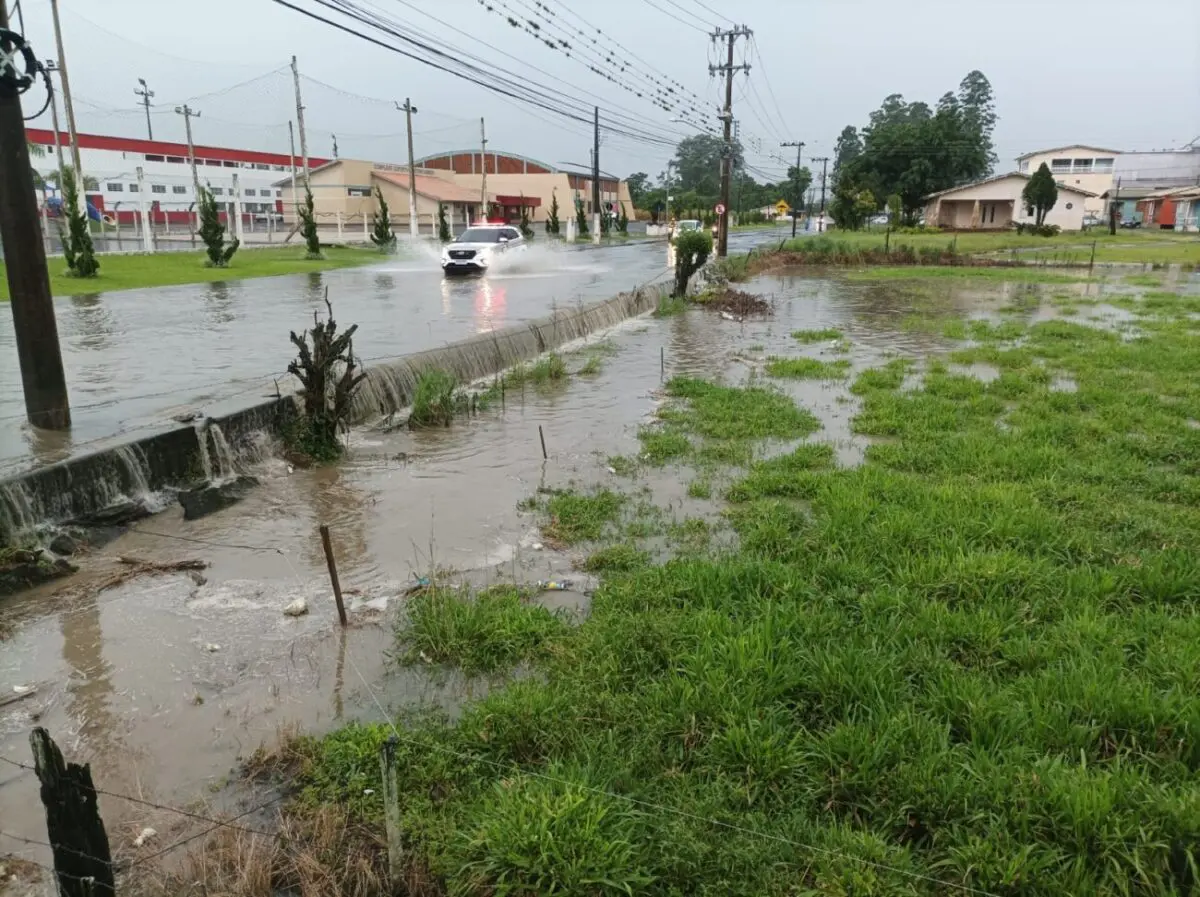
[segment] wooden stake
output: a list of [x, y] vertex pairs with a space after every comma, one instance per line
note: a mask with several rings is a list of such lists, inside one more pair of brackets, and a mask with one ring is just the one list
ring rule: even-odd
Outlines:
[[1093, 270], [1097, 245], [1097, 241], [1094, 240], [1092, 245], [1091, 256], [1089, 263], [1089, 274]]
[[540, 424], [538, 428], [539, 432], [539, 436], [544, 460], [548, 460], [548, 457], [544, 435], [543, 428]]
[[331, 542], [329, 527], [322, 523], [320, 530], [324, 550], [331, 582], [335, 597], [340, 622], [343, 627], [347, 625], [348, 621], [338, 577], [335, 559]]
[[97, 799], [89, 764], [65, 763], [61, 752], [44, 728], [36, 727], [30, 735], [36, 774], [41, 783], [40, 794], [46, 813], [48, 839], [51, 844], [59, 897], [113, 897], [115, 893], [114, 873], [108, 838], [98, 811]]
[[665, 347], [660, 347], [660, 380], [665, 378]]
[[403, 881], [403, 852], [396, 753], [398, 740], [393, 733], [380, 747], [380, 755], [382, 774], [382, 797], [384, 804], [386, 833], [388, 845], [388, 860], [391, 889], [398, 894]]

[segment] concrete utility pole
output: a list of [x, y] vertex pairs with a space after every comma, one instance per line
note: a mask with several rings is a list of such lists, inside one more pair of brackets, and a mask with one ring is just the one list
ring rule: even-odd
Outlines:
[[288, 123], [289, 131], [289, 145], [290, 163], [291, 191], [293, 207], [293, 214], [297, 227], [299, 222], [298, 207], [298, 181], [295, 156], [295, 142], [293, 122], [290, 119]]
[[818, 228], [819, 232], [823, 231], [825, 222], [824, 218], [826, 206], [826, 193], [827, 167], [830, 157], [813, 157], [810, 161], [823, 163], [822, 164], [820, 215], [818, 221]]
[[148, 135], [148, 139], [153, 140], [152, 126], [150, 110], [150, 99], [155, 96], [154, 92], [148, 89], [145, 79], [137, 78], [140, 88], [135, 89], [134, 94], [142, 98], [142, 105], [144, 105]]
[[136, 171], [138, 194], [138, 207], [142, 233], [143, 251], [150, 253], [154, 252], [153, 232], [146, 204], [144, 170], [142, 166], [137, 166]]
[[728, 223], [734, 150], [732, 138], [733, 115], [732, 110], [733, 73], [739, 70], [749, 73], [751, 67], [747, 64], [734, 65], [734, 47], [738, 37], [750, 38], [752, 31], [744, 26], [738, 26], [726, 31], [716, 28], [711, 36], [714, 43], [723, 39], [727, 41], [727, 63], [720, 66], [709, 66], [710, 74], [724, 74], [726, 78], [726, 90], [725, 105], [722, 117], [724, 127], [721, 172], [721, 191], [720, 202], [722, 209], [718, 218], [718, 232], [717, 257], [723, 257], [727, 255], [728, 235]]
[[65, 111], [67, 119], [69, 137], [71, 142], [74, 172], [78, 187], [78, 195], [79, 211], [86, 216], [87, 205], [83, 171], [81, 164], [78, 138], [63, 44], [58, 8], [58, 0], [50, 0], [58, 57], [58, 70], [61, 77]]
[[188, 148], [188, 157], [193, 178], [194, 198], [193, 206], [194, 210], [193, 244], [195, 240], [195, 234], [200, 230], [200, 221], [199, 206], [201, 193], [195, 156], [193, 139], [190, 121], [191, 117], [199, 117], [201, 113], [186, 104], [175, 107], [175, 112], [184, 116], [185, 120], [185, 129]]
[[1110, 202], [1109, 217], [1109, 228], [1110, 234], [1115, 236], [1117, 225], [1117, 216], [1119, 211], [1120, 201], [1121, 178], [1117, 177], [1115, 192], [1114, 198]]
[[[6, 273], [27, 417], [34, 427], [65, 431], [72, 422], [40, 223], [37, 197], [33, 185], [19, 88], [0, 89], [0, 242], [7, 260]], [[33, 75], [21, 69], [22, 53], [0, 58], [0, 78]], [[6, 4], [0, 1], [0, 29], [9, 29]]]
[[306, 191], [310, 191], [309, 172], [309, 159], [307, 151], [306, 133], [304, 121], [304, 108], [302, 101], [298, 68], [296, 56], [292, 56], [291, 65], [293, 75], [297, 114], [297, 123], [299, 131], [303, 174]]
[[805, 144], [802, 140], [797, 142], [784, 142], [779, 145], [784, 148], [797, 147], [796, 172], [796, 176], [794, 180], [794, 206], [792, 210], [792, 237], [796, 237], [797, 220], [800, 209], [803, 203], [803, 197], [799, 189], [799, 172], [801, 165], [801, 153]]
[[600, 202], [601, 193], [600, 189], [599, 138], [599, 110], [597, 105], [594, 109], [594, 137], [592, 159], [592, 196], [593, 214], [592, 218], [593, 236], [593, 241], [599, 241], [601, 232], [600, 217], [602, 213]]
[[406, 113], [407, 146], [408, 150], [409, 184], [409, 222], [410, 236], [414, 238], [418, 236], [419, 226], [416, 206], [417, 200], [416, 195], [414, 150], [412, 124], [412, 115], [418, 112], [407, 97], [403, 106], [396, 102], [396, 108]]
[[481, 196], [482, 219], [486, 221], [488, 214], [487, 185], [487, 174], [486, 151], [487, 142], [485, 127], [485, 121], [483, 117], [480, 118], [481, 132], [481, 165], [482, 169]]
[[[50, 93], [50, 101], [54, 134], [54, 141], [58, 173], [58, 191], [61, 197], [63, 182], [63, 176], [64, 164], [57, 107], [57, 99], [52, 78], [48, 82]], [[58, 71], [56, 60], [46, 60], [45, 65], [47, 72], [52, 73]]]

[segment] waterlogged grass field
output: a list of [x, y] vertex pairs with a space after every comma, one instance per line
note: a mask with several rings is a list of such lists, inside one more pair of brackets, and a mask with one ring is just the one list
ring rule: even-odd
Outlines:
[[[721, 504], [736, 543], [715, 549], [705, 520], [690, 521], [670, 531], [680, 551], [663, 563], [627, 521], [638, 496], [610, 488], [556, 493], [539, 499], [544, 534], [586, 549], [584, 566], [603, 576], [585, 622], [568, 622], [514, 590], [432, 591], [415, 602], [399, 638], [403, 654], [491, 676], [524, 671], [466, 708], [456, 720], [405, 719], [398, 747], [406, 864], [424, 892], [469, 895], [952, 895], [1161, 895], [1194, 893], [1200, 878], [1200, 297], [1161, 290], [1114, 299], [1133, 315], [1125, 330], [1066, 320], [935, 321], [928, 329], [952, 337], [951, 351], [916, 360], [898, 357], [852, 373], [806, 365], [804, 351], [838, 331], [799, 332], [780, 377], [846, 376], [845, 394], [860, 404], [852, 427], [875, 440], [860, 467], [839, 467], [814, 415], [768, 381], [739, 386], [681, 377], [668, 382], [659, 421], [643, 430], [640, 463], [664, 464]], [[302, 744], [301, 807], [338, 803], [377, 832], [383, 827], [377, 750], [392, 729], [368, 724]], [[783, 454], [751, 461], [763, 439], [789, 443]], [[982, 364], [999, 373], [987, 382], [964, 372]]]

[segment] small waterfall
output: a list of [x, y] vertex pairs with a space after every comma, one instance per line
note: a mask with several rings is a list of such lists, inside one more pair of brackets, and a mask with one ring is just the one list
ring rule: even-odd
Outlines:
[[208, 448], [207, 427], [207, 421], [202, 419], [195, 425], [197, 443], [199, 450], [199, 454], [204, 480], [210, 482], [213, 478], [213, 470], [210, 452]]
[[0, 487], [0, 534], [3, 538], [0, 544], [10, 545], [15, 544], [19, 536], [34, 529], [37, 525], [39, 516], [35, 509], [33, 499], [23, 481], [9, 481]]
[[237, 478], [238, 472], [235, 457], [233, 451], [220, 426], [214, 422], [210, 425], [208, 429], [212, 436], [216, 466], [215, 472], [217, 481], [223, 481]]
[[126, 482], [125, 486], [129, 498], [140, 499], [150, 496], [151, 492], [147, 476], [149, 469], [145, 456], [141, 449], [135, 445], [124, 445], [115, 449], [114, 454], [120, 465], [124, 469]]

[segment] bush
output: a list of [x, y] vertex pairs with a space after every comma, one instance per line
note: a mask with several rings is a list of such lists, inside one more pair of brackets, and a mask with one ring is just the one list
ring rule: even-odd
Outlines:
[[73, 169], [68, 167], [63, 170], [63, 201], [62, 206], [69, 225], [65, 234], [60, 227], [60, 235], [69, 272], [72, 276], [85, 277], [94, 277], [98, 272], [100, 265], [95, 255], [86, 212], [80, 211], [77, 180]]
[[409, 420], [410, 427], [449, 426], [460, 404], [457, 389], [457, 384], [453, 376], [445, 371], [436, 369], [423, 372], [419, 377]]
[[229, 262], [239, 247], [240, 241], [235, 238], [230, 244], [225, 244], [226, 226], [221, 223], [219, 212], [211, 190], [202, 187], [198, 198], [200, 225], [199, 234], [206, 246], [206, 253], [208, 257], [207, 266], [223, 268], [228, 266]]
[[1016, 221], [1011, 223], [1018, 234], [1025, 234], [1046, 237], [1051, 237], [1059, 235], [1062, 229], [1057, 225], [1038, 224], [1034, 222], [1024, 222]]
[[306, 188], [304, 204], [297, 210], [301, 224], [300, 230], [306, 244], [306, 258], [312, 260], [319, 260], [323, 258], [320, 248], [320, 242], [317, 223], [315, 219], [314, 202], [313, 196], [310, 190]]
[[684, 232], [676, 238], [675, 251], [675, 285], [673, 295], [680, 297], [686, 295], [689, 282], [693, 274], [705, 264], [713, 248], [712, 235], [706, 230]]

